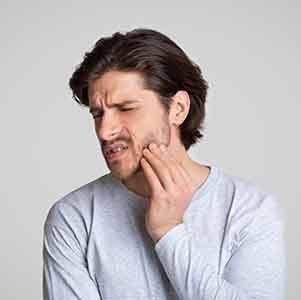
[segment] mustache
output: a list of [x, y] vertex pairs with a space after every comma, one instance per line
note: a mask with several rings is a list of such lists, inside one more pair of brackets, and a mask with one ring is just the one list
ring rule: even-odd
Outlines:
[[125, 139], [117, 139], [115, 140], [107, 142], [109, 141], [107, 141], [101, 142], [101, 147], [104, 148], [110, 146], [114, 144], [129, 144], [129, 142]]
[[[132, 143], [128, 138], [126, 139], [125, 137], [124, 139], [120, 138], [112, 141], [104, 141], [100, 142], [100, 143], [102, 150], [104, 150], [115, 144], [120, 144], [128, 146]], [[137, 144], [135, 148], [139, 151], [139, 150], [142, 151], [146, 148], [152, 143], [157, 143], [156, 141], [152, 140], [139, 144]]]

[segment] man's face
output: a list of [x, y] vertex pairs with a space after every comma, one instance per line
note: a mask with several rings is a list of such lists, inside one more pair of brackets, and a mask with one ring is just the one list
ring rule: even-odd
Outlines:
[[[96, 133], [99, 141], [108, 167], [114, 175], [123, 180], [129, 179], [138, 172], [142, 172], [140, 161], [142, 157], [142, 150], [152, 142], [159, 144], [164, 143], [167, 147], [170, 143], [171, 129], [167, 114], [159, 100], [157, 95], [152, 91], [143, 88], [143, 80], [140, 74], [133, 72], [122, 72], [113, 70], [107, 72], [98, 79], [90, 83], [88, 89], [89, 105], [91, 113], [94, 119]], [[117, 151], [121, 149], [108, 147], [109, 146], [120, 145], [127, 147], [119, 152], [113, 153], [109, 150]]]

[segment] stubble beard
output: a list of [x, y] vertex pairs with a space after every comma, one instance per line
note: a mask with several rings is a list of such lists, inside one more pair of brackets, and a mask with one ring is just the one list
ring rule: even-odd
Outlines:
[[158, 132], [150, 134], [145, 140], [145, 142], [141, 143], [144, 146], [137, 146], [137, 151], [135, 148], [134, 143], [129, 143], [127, 151], [128, 151], [126, 157], [120, 160], [122, 161], [112, 162], [111, 167], [108, 163], [108, 166], [114, 176], [118, 178], [124, 182], [131, 180], [137, 177], [143, 176], [143, 170], [140, 161], [143, 155], [142, 154], [143, 149], [148, 146], [152, 142], [159, 144], [163, 142], [164, 144], [169, 145], [171, 137], [171, 128], [167, 120], [164, 118], [162, 126]]
[[140, 158], [138, 161], [137, 158], [137, 153], [135, 156], [135, 153], [131, 147], [132, 146], [129, 146], [127, 155], [119, 161], [113, 162], [108, 164], [108, 166], [112, 174], [116, 177], [123, 181], [127, 181], [128, 180], [137, 174], [142, 171], [140, 163]]

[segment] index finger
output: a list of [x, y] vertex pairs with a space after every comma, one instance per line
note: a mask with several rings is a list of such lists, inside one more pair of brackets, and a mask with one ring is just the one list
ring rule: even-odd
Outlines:
[[163, 190], [163, 188], [156, 174], [153, 170], [152, 168], [145, 158], [142, 158], [140, 162], [141, 162], [141, 165], [144, 172], [144, 174], [149, 185], [152, 196], [162, 192]]

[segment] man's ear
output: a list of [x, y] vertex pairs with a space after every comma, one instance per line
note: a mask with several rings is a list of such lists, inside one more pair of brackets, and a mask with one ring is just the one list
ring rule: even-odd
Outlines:
[[187, 116], [189, 112], [190, 104], [190, 98], [188, 93], [184, 90], [179, 90], [172, 98], [172, 103], [171, 103], [169, 115], [170, 123], [175, 125], [178, 127], [183, 123]]

